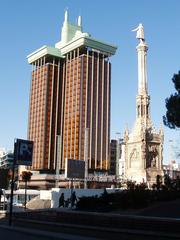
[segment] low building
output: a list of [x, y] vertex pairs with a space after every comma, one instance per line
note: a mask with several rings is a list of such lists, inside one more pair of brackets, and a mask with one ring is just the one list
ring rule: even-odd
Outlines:
[[0, 148], [0, 158], [5, 155], [6, 152], [4, 148]]
[[116, 174], [117, 175], [117, 179], [121, 180], [125, 180], [126, 176], [125, 171], [125, 145], [123, 139], [120, 139], [119, 142], [119, 150], [120, 154], [118, 160], [117, 167], [118, 165]]
[[119, 140], [112, 139], [110, 145], [110, 169], [109, 174], [117, 176], [116, 177], [116, 179], [124, 179], [125, 173], [125, 165], [124, 148], [124, 143], [122, 138], [117, 139]]
[[14, 154], [11, 152], [6, 152], [8, 153], [3, 153], [5, 154], [1, 156], [0, 159], [0, 169], [11, 169], [13, 164]]
[[164, 175], [168, 175], [171, 179], [177, 179], [177, 177], [180, 177], [180, 165], [177, 163], [173, 162], [170, 164], [165, 164], [163, 165], [163, 169]]

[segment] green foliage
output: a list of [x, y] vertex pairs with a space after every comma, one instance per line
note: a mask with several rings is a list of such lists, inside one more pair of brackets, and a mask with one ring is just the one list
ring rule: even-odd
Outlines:
[[131, 181], [127, 181], [126, 185], [127, 183], [127, 189], [130, 190], [134, 190], [135, 188], [135, 182]]
[[140, 186], [139, 186], [132, 190], [124, 190], [120, 192], [116, 192], [105, 195], [99, 196], [101, 197], [96, 196], [88, 197], [81, 197], [78, 202], [76, 207], [80, 210], [97, 211], [108, 211], [118, 209], [130, 209], [128, 208], [135, 209], [142, 208], [148, 206], [149, 199], [149, 195], [150, 191], [145, 189]]
[[171, 179], [168, 174], [165, 174], [164, 177], [164, 184], [166, 188], [170, 190], [172, 186], [171, 181]]
[[180, 72], [179, 70], [178, 74], [174, 74], [173, 78], [172, 79], [172, 80], [174, 84], [174, 86], [176, 90], [178, 93], [179, 95], [180, 93]]
[[168, 99], [167, 97], [165, 101], [167, 110], [165, 116], [163, 116], [163, 120], [164, 124], [170, 128], [174, 129], [176, 128], [180, 128], [180, 72], [179, 70], [178, 74], [174, 74], [172, 80], [174, 84], [176, 91], [174, 95], [172, 93]]
[[118, 209], [139, 209], [144, 208], [155, 202], [160, 201], [169, 201], [174, 200], [180, 197], [180, 179], [178, 178], [173, 181], [168, 177], [170, 176], [165, 176], [164, 183], [166, 184], [162, 185], [162, 177], [159, 175], [157, 175], [157, 181], [152, 190], [148, 189], [146, 183], [136, 184], [131, 181], [127, 182], [127, 190], [118, 191], [113, 193], [108, 193], [105, 191], [100, 197], [96, 196], [88, 197], [81, 197], [76, 206], [78, 210], [94, 211], [103, 212], [110, 211]]
[[176, 190], [179, 191], [180, 191], [180, 177], [178, 175], [175, 181], [176, 181]]
[[79, 200], [76, 205], [76, 208], [81, 210], [96, 211], [107, 211], [108, 209], [108, 203], [106, 199], [102, 197], [94, 196], [90, 197], [83, 197], [79, 198]]
[[176, 190], [169, 190], [166, 188], [162, 187], [162, 190], [158, 191], [157, 194], [157, 201], [169, 201], [174, 200], [180, 197], [179, 191], [178, 193]]
[[159, 190], [160, 190], [162, 183], [162, 177], [159, 175], [157, 175], [156, 178], [156, 189]]

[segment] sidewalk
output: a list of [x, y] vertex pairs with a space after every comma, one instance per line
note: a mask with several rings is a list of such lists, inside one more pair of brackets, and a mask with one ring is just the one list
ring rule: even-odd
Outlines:
[[160, 202], [153, 205], [144, 209], [138, 211], [136, 214], [140, 216], [145, 216], [160, 217], [167, 218], [180, 219], [180, 199], [176, 199], [176, 200], [164, 202]]

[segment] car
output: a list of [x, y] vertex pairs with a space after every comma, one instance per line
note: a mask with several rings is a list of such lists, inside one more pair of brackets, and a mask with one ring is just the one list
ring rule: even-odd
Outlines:
[[23, 203], [19, 201], [13, 201], [13, 206], [19, 207], [23, 207]]

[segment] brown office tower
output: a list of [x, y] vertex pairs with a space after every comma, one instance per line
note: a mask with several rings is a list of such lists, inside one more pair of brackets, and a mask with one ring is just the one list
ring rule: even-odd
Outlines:
[[77, 25], [70, 24], [68, 20], [68, 13], [66, 10], [61, 35], [61, 40], [53, 47], [44, 46], [28, 56], [28, 61], [32, 66], [32, 75], [30, 101], [29, 124], [29, 139], [34, 140], [34, 147], [33, 170], [47, 171], [64, 170], [65, 166], [65, 158], [85, 160], [85, 128], [89, 129], [88, 140], [88, 166], [89, 170], [108, 170], [109, 164], [110, 119], [110, 105], [111, 65], [108, 58], [115, 53], [116, 47], [94, 39], [87, 33], [82, 32], [81, 19], [79, 15]]
[[[29, 115], [29, 133], [28, 137], [34, 141], [33, 164], [33, 169], [54, 169], [55, 165], [56, 159], [54, 159], [55, 153], [55, 148], [57, 135], [60, 134], [61, 120], [61, 99], [62, 95], [61, 91], [62, 87], [62, 82], [60, 81], [62, 73], [62, 68], [61, 59], [54, 56], [43, 56], [43, 57], [33, 62], [32, 76], [31, 87], [30, 108]], [[47, 52], [52, 50], [50, 48], [46, 48]]]

